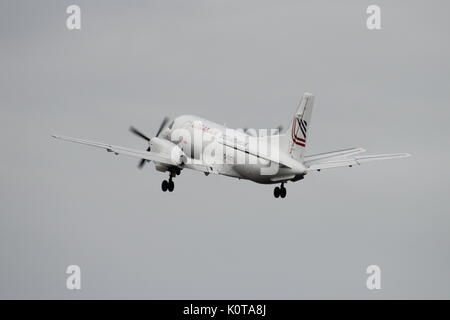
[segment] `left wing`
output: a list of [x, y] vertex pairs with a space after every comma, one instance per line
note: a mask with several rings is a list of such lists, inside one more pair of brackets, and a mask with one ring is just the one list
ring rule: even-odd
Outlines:
[[151, 152], [117, 146], [112, 145], [100, 142], [97, 142], [68, 137], [57, 135], [52, 135], [54, 138], [76, 143], [82, 144], [94, 147], [105, 149], [106, 151], [115, 153], [116, 155], [121, 154], [137, 158], [142, 159], [158, 162], [172, 166], [179, 166], [180, 162], [177, 163], [176, 159], [171, 159], [171, 157], [166, 155], [153, 152]]
[[320, 160], [311, 162], [307, 167], [307, 171], [319, 171], [323, 169], [328, 169], [342, 167], [351, 167], [354, 165], [360, 165], [360, 164], [372, 161], [392, 159], [399, 158], [409, 157], [411, 155], [407, 153], [398, 153], [396, 154], [370, 155], [366, 156], [339, 156], [335, 158], [329, 158], [322, 161]]

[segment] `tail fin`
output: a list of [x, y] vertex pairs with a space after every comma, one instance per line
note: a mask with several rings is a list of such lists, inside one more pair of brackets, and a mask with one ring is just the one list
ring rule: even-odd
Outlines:
[[302, 99], [291, 123], [283, 138], [285, 139], [286, 143], [283, 144], [286, 152], [295, 160], [302, 161], [305, 148], [306, 147], [310, 123], [314, 100], [314, 96], [309, 93], [305, 93]]

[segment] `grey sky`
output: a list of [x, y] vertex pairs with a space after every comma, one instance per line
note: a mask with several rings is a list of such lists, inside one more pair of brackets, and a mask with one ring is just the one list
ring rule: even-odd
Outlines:
[[[0, 120], [2, 159], [0, 163], [0, 298], [258, 298], [271, 299], [328, 298], [450, 298], [450, 220], [449, 179], [450, 57], [448, 1], [159, 1], [20, 1], [4, 0], [0, 2]], [[316, 94], [308, 154], [361, 145], [372, 153], [410, 152], [411, 158], [369, 164], [351, 169], [338, 169], [307, 176], [303, 181], [287, 184], [288, 196], [283, 200], [273, 198], [271, 186], [185, 171], [176, 180], [175, 193], [161, 193], [159, 184], [167, 176], [155, 171], [152, 164], [140, 171], [135, 160], [51, 139], [52, 132], [145, 149], [145, 143], [127, 132], [130, 123], [152, 135], [165, 115], [195, 114], [232, 127], [274, 127], [288, 123], [304, 91]], [[65, 288], [65, 268], [72, 263], [82, 268], [82, 291], [70, 291]], [[365, 24], [367, 6], [376, 2], [382, 8], [382, 31], [368, 31]], [[82, 31], [68, 31], [65, 26], [67, 5], [76, 3], [82, 9]], [[367, 291], [365, 268], [372, 263], [382, 267], [382, 291]]]

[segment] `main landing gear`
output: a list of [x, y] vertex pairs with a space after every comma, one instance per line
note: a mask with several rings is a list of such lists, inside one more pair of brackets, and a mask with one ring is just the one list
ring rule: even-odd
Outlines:
[[170, 191], [168, 192], [173, 192], [174, 188], [174, 183], [172, 179], [173, 178], [169, 178], [169, 180], [163, 180], [161, 187], [163, 192]]
[[174, 183], [172, 179], [177, 175], [179, 175], [181, 172], [180, 168], [176, 168], [175, 170], [170, 171], [170, 173], [169, 180], [163, 180], [162, 183], [161, 188], [163, 192], [170, 191], [168, 192], [173, 192], [174, 188]]
[[286, 188], [284, 186], [284, 182], [283, 184], [282, 182], [280, 187], [275, 187], [274, 190], [274, 197], [277, 198], [282, 197], [280, 198], [285, 198], [287, 193]]

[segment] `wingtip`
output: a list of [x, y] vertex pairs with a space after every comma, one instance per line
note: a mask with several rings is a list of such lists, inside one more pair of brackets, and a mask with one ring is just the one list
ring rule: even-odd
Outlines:
[[409, 157], [412, 155], [408, 153], [398, 153], [393, 155], [398, 158], [404, 158]]
[[413, 156], [409, 153], [403, 153], [403, 156], [406, 157], [410, 157]]

